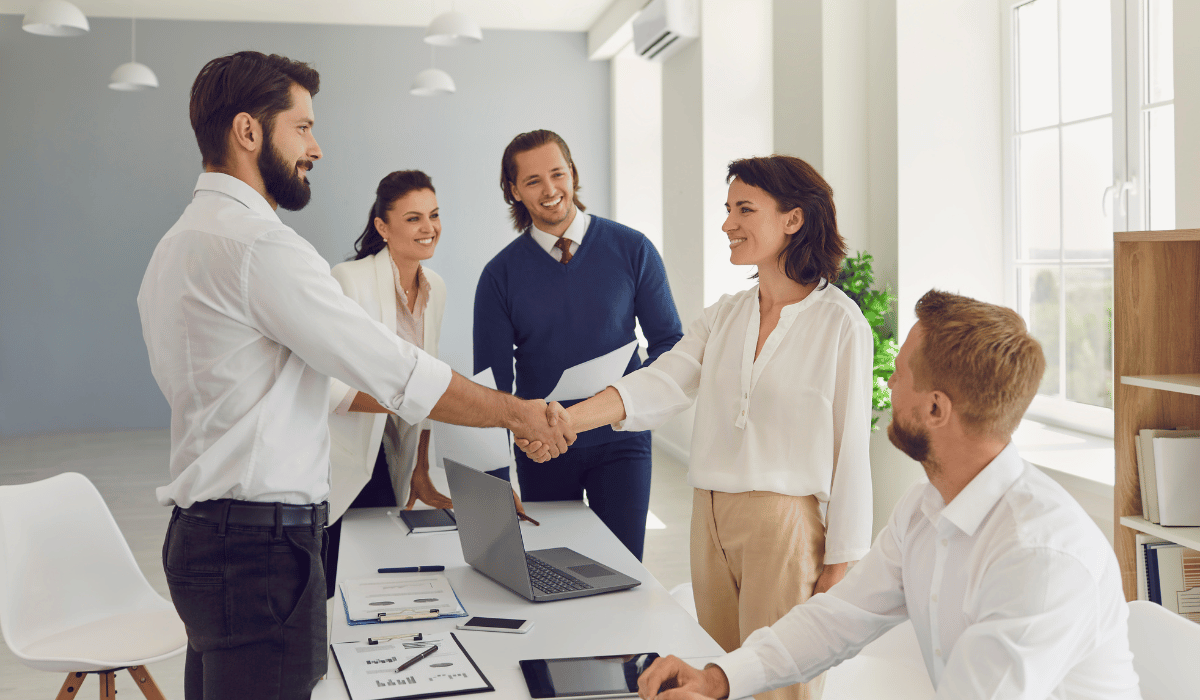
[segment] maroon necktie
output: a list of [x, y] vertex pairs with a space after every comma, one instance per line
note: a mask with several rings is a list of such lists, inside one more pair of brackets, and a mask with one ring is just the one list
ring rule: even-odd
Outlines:
[[569, 263], [573, 256], [570, 251], [570, 247], [572, 242], [570, 239], [561, 236], [557, 242], [553, 246], [562, 252], [561, 263], [565, 264]]

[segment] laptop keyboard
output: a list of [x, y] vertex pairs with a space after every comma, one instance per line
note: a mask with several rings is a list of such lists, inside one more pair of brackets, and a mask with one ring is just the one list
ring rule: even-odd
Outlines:
[[531, 555], [527, 554], [527, 566], [533, 587], [544, 593], [558, 593], [592, 589], [592, 586], [562, 572]]

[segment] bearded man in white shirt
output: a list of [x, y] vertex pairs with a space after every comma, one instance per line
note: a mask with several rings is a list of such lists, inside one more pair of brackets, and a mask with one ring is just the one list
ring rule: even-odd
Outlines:
[[308, 65], [276, 55], [241, 52], [209, 61], [197, 77], [191, 91], [190, 116], [205, 167], [186, 212], [156, 246], [137, 298], [152, 371], [171, 408], [171, 483], [157, 490], [159, 502], [175, 506], [162, 552], [168, 585], [189, 637], [185, 669], [185, 698], [308, 698], [327, 665], [324, 559], [330, 473], [327, 416], [331, 376], [362, 392], [411, 424], [429, 417], [461, 425], [507, 427], [515, 434], [544, 434], [547, 448], [540, 460], [564, 451], [575, 437], [560, 405], [520, 399], [470, 383], [443, 363], [396, 336], [346, 296], [313, 246], [280, 221], [275, 208], [302, 209], [311, 197], [307, 174], [322, 154], [313, 134], [312, 97], [319, 88], [319, 74]]
[[1135, 700], [1141, 697], [1127, 637], [1127, 611], [1114, 552], [1095, 524], [1058, 484], [1021, 459], [1010, 439], [1039, 385], [1046, 364], [1040, 346], [1013, 310], [942, 292], [930, 290], [916, 305], [917, 320], [899, 353], [891, 380], [893, 419], [887, 433], [895, 445], [924, 466], [927, 475], [902, 498], [868, 554], [836, 586], [796, 607], [772, 626], [755, 631], [741, 647], [699, 671], [672, 656], [660, 659], [638, 680], [642, 699], [681, 700], [697, 697], [738, 698], [809, 679], [859, 652], [865, 645], [905, 619], [911, 619], [937, 698], [1029, 698]]

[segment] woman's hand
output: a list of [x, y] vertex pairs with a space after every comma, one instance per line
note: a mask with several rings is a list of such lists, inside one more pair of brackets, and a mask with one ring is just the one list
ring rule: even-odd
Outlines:
[[452, 508], [452, 500], [438, 491], [432, 482], [429, 472], [428, 447], [430, 431], [425, 429], [421, 434], [418, 450], [416, 463], [410, 483], [410, 494], [404, 509], [411, 510], [415, 504], [419, 500], [434, 508]]
[[848, 562], [834, 564], [826, 564], [814, 587], [813, 595], [827, 591], [843, 579], [848, 569]]

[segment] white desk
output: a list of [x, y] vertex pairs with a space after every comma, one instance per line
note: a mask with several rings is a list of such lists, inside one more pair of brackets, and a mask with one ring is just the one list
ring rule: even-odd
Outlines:
[[[497, 691], [479, 697], [500, 700], [529, 700], [529, 694], [517, 661], [527, 659], [652, 652], [677, 655], [698, 664], [724, 653], [718, 645], [670, 595], [582, 502], [525, 502], [527, 514], [541, 522], [540, 528], [523, 522], [522, 531], [527, 551], [566, 546], [642, 581], [641, 585], [629, 590], [545, 603], [532, 603], [464, 564], [457, 532], [409, 535], [382, 509], [351, 510], [345, 515], [337, 575], [339, 580], [374, 575], [380, 567], [441, 564], [469, 615], [532, 619], [536, 624], [526, 635], [454, 630], [465, 618], [348, 626], [339, 595], [331, 601], [331, 642], [360, 641], [367, 637], [415, 631], [432, 632], [453, 631]], [[331, 654], [327, 679], [319, 683], [311, 698], [318, 700], [348, 698], [345, 688]]]

